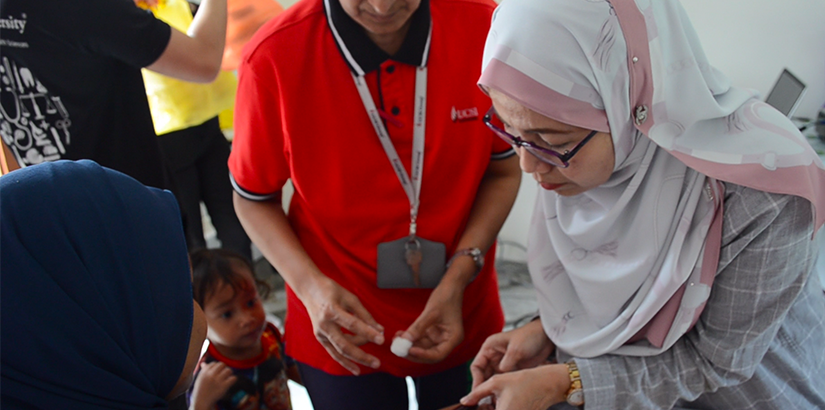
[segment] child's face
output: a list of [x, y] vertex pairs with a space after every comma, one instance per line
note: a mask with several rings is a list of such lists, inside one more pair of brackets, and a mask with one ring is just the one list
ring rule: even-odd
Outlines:
[[205, 298], [204, 311], [208, 326], [207, 338], [223, 354], [232, 359], [239, 360], [251, 358], [260, 353], [261, 347], [261, 336], [266, 324], [265, 313], [258, 294], [252, 274], [247, 269], [234, 266], [234, 271], [242, 278], [243, 282], [236, 292], [229, 283], [221, 283]]

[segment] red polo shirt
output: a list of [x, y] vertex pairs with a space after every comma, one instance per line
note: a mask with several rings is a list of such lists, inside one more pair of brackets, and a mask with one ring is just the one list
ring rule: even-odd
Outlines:
[[[428, 65], [425, 157], [418, 222], [418, 236], [446, 244], [449, 258], [464, 230], [476, 193], [489, 161], [514, 154], [510, 146], [493, 135], [480, 120], [491, 103], [475, 84], [480, 72], [482, 50], [495, 4], [488, 0], [423, 0], [400, 51], [391, 58], [373, 44], [336, 2], [327, 0], [331, 18], [327, 18], [324, 0], [302, 0], [262, 27], [246, 48], [241, 67], [235, 115], [235, 137], [229, 164], [236, 191], [250, 200], [265, 200], [279, 195], [284, 183], [291, 178], [295, 189], [288, 212], [289, 220], [304, 248], [322, 272], [356, 295], [377, 321], [383, 325], [389, 341], [380, 347], [369, 343], [361, 348], [381, 359], [381, 370], [398, 376], [431, 374], [465, 363], [473, 357], [487, 336], [501, 330], [504, 324], [493, 263], [489, 263], [465, 291], [463, 306], [465, 339], [444, 362], [425, 366], [392, 355], [389, 340], [397, 330], [405, 330], [421, 313], [431, 292], [426, 289], [384, 290], [376, 287], [377, 244], [406, 237], [409, 227], [409, 201], [377, 137], [349, 72], [364, 72], [376, 105], [391, 116], [385, 125], [409, 176], [412, 149], [415, 66]], [[285, 336], [286, 353], [299, 361], [332, 374], [347, 375], [316, 340], [305, 308], [289, 288]], [[493, 262], [494, 246], [486, 259]], [[375, 371], [362, 367], [363, 374]]]

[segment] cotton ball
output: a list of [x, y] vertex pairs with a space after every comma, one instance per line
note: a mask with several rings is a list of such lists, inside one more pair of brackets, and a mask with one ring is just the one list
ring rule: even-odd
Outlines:
[[407, 339], [400, 337], [395, 337], [392, 343], [390, 348], [391, 352], [397, 356], [402, 357], [407, 357], [409, 350], [412, 346], [413, 342]]

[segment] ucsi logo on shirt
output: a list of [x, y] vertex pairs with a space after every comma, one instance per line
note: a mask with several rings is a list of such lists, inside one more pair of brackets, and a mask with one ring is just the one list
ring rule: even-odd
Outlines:
[[453, 106], [451, 110], [451, 118], [453, 122], [460, 122], [469, 121], [477, 119], [479, 115], [477, 107], [473, 107], [469, 108], [459, 109]]

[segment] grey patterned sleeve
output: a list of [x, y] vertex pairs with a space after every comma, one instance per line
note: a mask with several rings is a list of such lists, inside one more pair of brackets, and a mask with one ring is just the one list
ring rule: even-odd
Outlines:
[[[816, 252], [812, 240], [811, 206], [808, 201], [796, 197], [772, 194], [728, 184], [726, 192], [722, 246], [718, 271], [709, 300], [695, 327], [666, 352], [651, 357], [633, 357], [610, 355], [589, 359], [575, 358], [581, 373], [586, 409], [668, 409], [688, 403], [715, 392], [713, 409], [732, 397], [739, 399], [751, 397], [750, 388], [767, 389], [771, 382], [745, 383], [752, 379], [769, 349], [783, 349], [782, 343], [775, 343], [777, 333], [808, 282]], [[783, 394], [779, 386], [779, 392], [760, 392], [757, 396]], [[810, 325], [822, 328], [823, 314], [818, 322]], [[771, 372], [760, 372], [759, 377], [770, 377]], [[786, 380], [776, 386], [788, 384]]]

